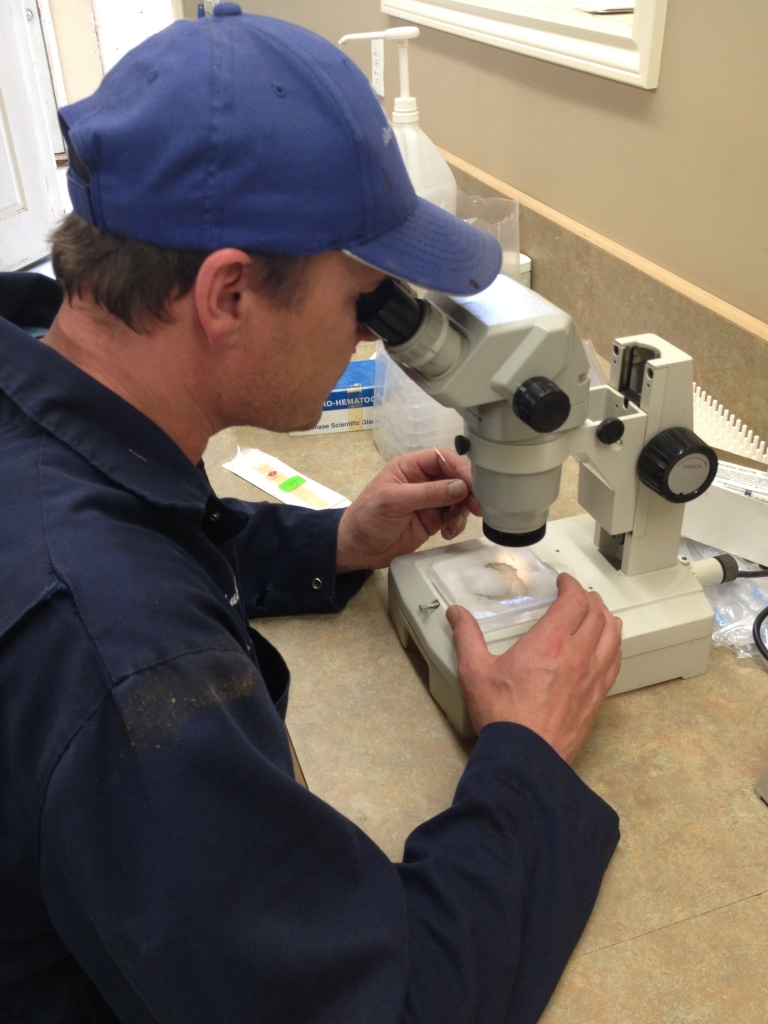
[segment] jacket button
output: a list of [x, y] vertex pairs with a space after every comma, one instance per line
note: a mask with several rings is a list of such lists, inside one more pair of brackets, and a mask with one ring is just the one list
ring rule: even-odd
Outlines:
[[311, 583], [312, 589], [318, 590], [322, 588], [322, 580], [319, 578], [314, 578]]

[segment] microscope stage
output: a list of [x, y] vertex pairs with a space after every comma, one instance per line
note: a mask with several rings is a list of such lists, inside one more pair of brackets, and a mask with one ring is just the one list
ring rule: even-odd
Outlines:
[[[623, 620], [622, 668], [610, 695], [677, 678], [688, 678], [705, 673], [709, 655], [713, 613], [701, 587], [689, 567], [680, 564], [629, 578], [612, 566], [593, 544], [595, 521], [587, 514], [549, 522], [546, 537], [529, 550], [556, 573], [568, 572], [586, 589], [599, 593], [609, 610]], [[429, 690], [461, 737], [471, 737], [475, 735], [456, 676], [456, 659], [451, 630], [445, 618], [447, 602], [436, 586], [431, 568], [435, 560], [487, 548], [490, 556], [502, 549], [485, 539], [438, 547], [395, 559], [389, 569], [389, 611], [403, 647], [414, 644], [426, 660], [429, 670]], [[498, 656], [514, 644], [535, 623], [527, 621], [484, 633], [488, 649]], [[428, 610], [420, 610], [419, 605], [435, 605]]]

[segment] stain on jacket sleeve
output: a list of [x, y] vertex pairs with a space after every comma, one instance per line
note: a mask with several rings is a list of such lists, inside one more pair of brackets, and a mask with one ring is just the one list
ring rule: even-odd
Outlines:
[[242, 653], [228, 651], [205, 651], [183, 656], [147, 670], [138, 676], [124, 682], [114, 693], [133, 747], [139, 750], [157, 746], [177, 734], [195, 718], [218, 706], [226, 706], [248, 699], [259, 698], [269, 700], [263, 683], [252, 661]]

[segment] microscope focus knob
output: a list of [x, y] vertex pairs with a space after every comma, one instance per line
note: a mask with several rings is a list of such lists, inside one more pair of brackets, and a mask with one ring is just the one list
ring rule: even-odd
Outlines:
[[644, 484], [670, 502], [681, 503], [690, 501], [698, 497], [708, 489], [717, 472], [718, 462], [715, 451], [688, 428], [678, 427], [664, 430], [646, 444], [639, 458], [637, 468], [639, 478]]
[[541, 376], [530, 378], [518, 387], [512, 400], [513, 411], [520, 419], [538, 433], [550, 433], [558, 430], [565, 422], [570, 414], [571, 404], [568, 395], [549, 379]]

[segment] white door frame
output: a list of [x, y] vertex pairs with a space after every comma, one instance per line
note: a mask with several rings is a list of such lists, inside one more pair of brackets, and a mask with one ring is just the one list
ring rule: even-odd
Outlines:
[[0, 270], [16, 269], [45, 256], [49, 251], [48, 234], [64, 213], [56, 176], [56, 167], [36, 78], [26, 25], [25, 9], [22, 0], [0, 0], [0, 115], [4, 123], [0, 128], [8, 136], [6, 144], [11, 157], [11, 172], [15, 181], [19, 204], [12, 204], [0, 222]]

